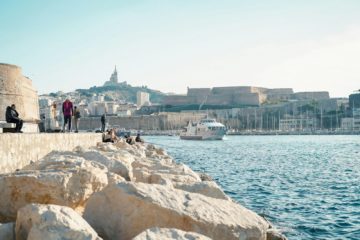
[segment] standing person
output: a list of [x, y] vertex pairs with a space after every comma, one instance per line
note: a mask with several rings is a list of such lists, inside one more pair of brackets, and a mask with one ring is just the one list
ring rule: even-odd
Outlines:
[[62, 107], [64, 119], [63, 132], [65, 132], [65, 127], [67, 123], [68, 125], [68, 130], [70, 133], [71, 129], [71, 119], [73, 115], [73, 105], [71, 101], [67, 98], [63, 103]]
[[21, 128], [22, 130], [23, 122], [23, 121], [20, 117], [19, 119], [19, 114], [16, 110], [16, 108], [15, 104], [11, 104], [13, 105], [7, 107], [6, 112], [6, 122], [9, 123], [15, 123], [16, 125], [15, 131], [19, 133], [22, 133]]
[[78, 133], [78, 128], [81, 115], [79, 110], [76, 105], [74, 108], [74, 121], [75, 129], [75, 133]]
[[106, 118], [105, 112], [101, 117], [101, 125], [102, 123], [101, 131], [104, 132], [105, 132]]

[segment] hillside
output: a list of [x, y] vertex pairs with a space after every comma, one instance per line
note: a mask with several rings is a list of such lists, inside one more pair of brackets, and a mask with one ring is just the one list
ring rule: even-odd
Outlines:
[[118, 85], [110, 86], [95, 86], [88, 89], [75, 89], [83, 96], [89, 97], [95, 94], [101, 94], [105, 95], [105, 100], [123, 100], [127, 102], [131, 102], [136, 103], [136, 93], [139, 91], [146, 92], [150, 94], [150, 101], [153, 103], [160, 103], [165, 95], [165, 94], [159, 91], [150, 89], [146, 86], [138, 87], [134, 87], [128, 84], [123, 83]]

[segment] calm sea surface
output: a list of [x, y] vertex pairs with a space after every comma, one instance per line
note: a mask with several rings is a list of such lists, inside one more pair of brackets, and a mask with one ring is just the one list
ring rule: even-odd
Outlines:
[[177, 161], [189, 165], [193, 170], [206, 173], [213, 177], [229, 196], [248, 208], [266, 217], [285, 233], [288, 239], [360, 239], [360, 136], [227, 136], [224, 141], [195, 141], [181, 140], [177, 137], [165, 136], [158, 137], [146, 136], [145, 140], [164, 148]]

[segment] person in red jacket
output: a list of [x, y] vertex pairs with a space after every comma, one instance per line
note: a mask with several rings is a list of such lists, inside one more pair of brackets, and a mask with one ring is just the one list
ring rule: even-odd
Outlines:
[[68, 130], [70, 133], [71, 129], [71, 120], [74, 112], [73, 107], [73, 106], [72, 102], [68, 99], [67, 99], [63, 102], [62, 107], [62, 108], [64, 119], [63, 132], [65, 132], [65, 127], [68, 123]]

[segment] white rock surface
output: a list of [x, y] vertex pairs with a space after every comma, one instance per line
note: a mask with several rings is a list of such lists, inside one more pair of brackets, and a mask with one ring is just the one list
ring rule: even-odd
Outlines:
[[133, 178], [132, 173], [132, 168], [131, 163], [135, 160], [133, 155], [126, 151], [122, 150], [119, 149], [118, 151], [106, 152], [101, 151], [101, 152], [95, 150], [91, 151], [86, 151], [80, 154], [80, 156], [87, 160], [88, 160], [100, 163], [107, 167], [109, 171], [119, 175], [129, 181]]
[[165, 186], [154, 184], [147, 184], [139, 183], [126, 182], [122, 183], [109, 185], [101, 191], [91, 196], [85, 208], [84, 217], [97, 232], [105, 239], [131, 239], [143, 231], [152, 227], [173, 228], [180, 229], [184, 231], [195, 232], [209, 237], [213, 239], [225, 240], [240, 239], [253, 239], [266, 240], [266, 232], [270, 225], [262, 218], [255, 213], [231, 201], [217, 199], [208, 197], [198, 194], [190, 193]]
[[201, 182], [199, 175], [193, 171], [187, 166], [183, 164], [177, 164], [170, 158], [167, 157], [163, 158], [151, 158], [139, 159], [135, 160], [132, 164], [133, 171], [134, 181], [139, 182], [155, 184], [163, 184], [165, 178], [172, 182], [179, 183], [188, 183]]
[[1, 224], [0, 225], [0, 240], [15, 240], [15, 223], [13, 222], [9, 222], [11, 223]]
[[97, 234], [85, 220], [71, 208], [61, 206], [53, 205], [30, 204], [18, 210], [16, 225], [16, 240], [38, 240], [47, 239], [52, 240], [59, 239], [94, 240], [99, 240], [101, 239]]
[[134, 238], [132, 239], [135, 240], [186, 240], [211, 240], [211, 239], [203, 235], [197, 233], [191, 232], [186, 232], [178, 229], [170, 228], [172, 229], [166, 228], [152, 228], [143, 232]]
[[188, 192], [197, 193], [210, 197], [215, 198], [226, 200], [230, 200], [230, 199], [215, 182], [211, 181], [205, 181], [203, 182], [197, 182], [188, 184], [178, 183], [173, 184], [174, 187]]
[[56, 204], [75, 208], [83, 206], [92, 193], [100, 190], [108, 184], [107, 171], [105, 167], [99, 169], [98, 164], [83, 160], [84, 161], [59, 161], [51, 163], [45, 162], [32, 166], [42, 166], [44, 170], [39, 171], [35, 170], [20, 171], [10, 174], [6, 174], [0, 175], [0, 222], [6, 222], [15, 220], [18, 209], [30, 203]]

